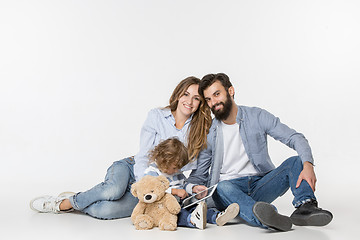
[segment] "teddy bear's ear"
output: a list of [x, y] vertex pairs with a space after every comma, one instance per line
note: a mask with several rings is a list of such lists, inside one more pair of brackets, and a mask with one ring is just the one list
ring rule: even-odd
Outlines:
[[131, 194], [135, 197], [137, 197], [137, 190], [136, 192], [137, 183], [133, 183], [131, 187]]
[[166, 177], [162, 175], [158, 176], [158, 178], [160, 181], [163, 187], [166, 189], [169, 187], [170, 183]]

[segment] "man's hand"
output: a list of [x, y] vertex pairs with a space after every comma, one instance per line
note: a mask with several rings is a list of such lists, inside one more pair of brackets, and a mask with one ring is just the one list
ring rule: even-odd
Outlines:
[[188, 193], [183, 189], [176, 189], [175, 188], [171, 189], [172, 196], [173, 195], [175, 195], [181, 198], [182, 199], [183, 199], [188, 196]]
[[[192, 189], [193, 194], [194, 193], [198, 193], [202, 191], [207, 189], [207, 187], [203, 185], [196, 185], [198, 186], [194, 186]], [[198, 199], [200, 199], [206, 196], [207, 195], [207, 191], [205, 191], [195, 197]]]
[[303, 169], [300, 174], [297, 182], [296, 187], [297, 188], [299, 187], [302, 181], [303, 180], [307, 181], [310, 186], [315, 193], [315, 189], [316, 181], [317, 181], [313, 167], [313, 165], [309, 162], [305, 162], [303, 165]]

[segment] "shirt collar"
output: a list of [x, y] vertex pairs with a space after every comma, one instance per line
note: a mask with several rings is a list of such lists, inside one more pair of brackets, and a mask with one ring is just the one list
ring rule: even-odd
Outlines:
[[[162, 112], [165, 119], [166, 118], [171, 118], [173, 122], [174, 125], [175, 123], [175, 119], [170, 109], [171, 108], [164, 108]], [[185, 121], [185, 125], [189, 123], [192, 120], [193, 114]]]

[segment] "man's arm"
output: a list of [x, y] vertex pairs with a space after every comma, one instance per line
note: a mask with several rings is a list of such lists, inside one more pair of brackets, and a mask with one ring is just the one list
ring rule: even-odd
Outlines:
[[315, 191], [316, 180], [317, 181], [313, 167], [314, 162], [312, 152], [309, 144], [307, 140], [303, 134], [297, 132], [279, 121], [281, 120], [265, 110], [262, 109], [259, 115], [260, 124], [264, 129], [266, 133], [275, 139], [278, 140], [296, 151], [301, 159], [303, 164], [303, 169], [299, 176], [296, 187], [299, 187], [302, 180], [306, 180], [314, 191]]
[[190, 193], [193, 192], [197, 192], [197, 190], [196, 186], [199, 185], [206, 185], [207, 182], [209, 177], [209, 169], [211, 165], [212, 155], [212, 148], [209, 142], [208, 141], [208, 145], [207, 149], [202, 150], [199, 155], [197, 161], [197, 168], [193, 170], [192, 171], [190, 175], [186, 180], [185, 183], [185, 187], [186, 191]]

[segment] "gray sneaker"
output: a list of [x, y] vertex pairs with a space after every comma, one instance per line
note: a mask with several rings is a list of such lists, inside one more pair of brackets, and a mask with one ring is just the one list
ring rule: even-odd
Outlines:
[[31, 200], [30, 204], [30, 208], [35, 211], [43, 213], [61, 213], [70, 212], [74, 209], [70, 209], [66, 211], [60, 211], [59, 207], [61, 203], [64, 199], [67, 199], [72, 196], [76, 194], [72, 192], [63, 192], [57, 197], [47, 195], [38, 197]]
[[236, 203], [231, 203], [225, 210], [225, 211], [219, 213], [217, 217], [216, 218], [216, 222], [218, 226], [222, 226], [226, 224], [228, 222], [236, 217], [239, 213], [239, 205]]
[[290, 217], [289, 217], [279, 214], [271, 204], [264, 202], [256, 202], [253, 207], [253, 210], [252, 208], [254, 214], [258, 219], [261, 223], [270, 228], [280, 231], [288, 231], [292, 228], [292, 223]]

